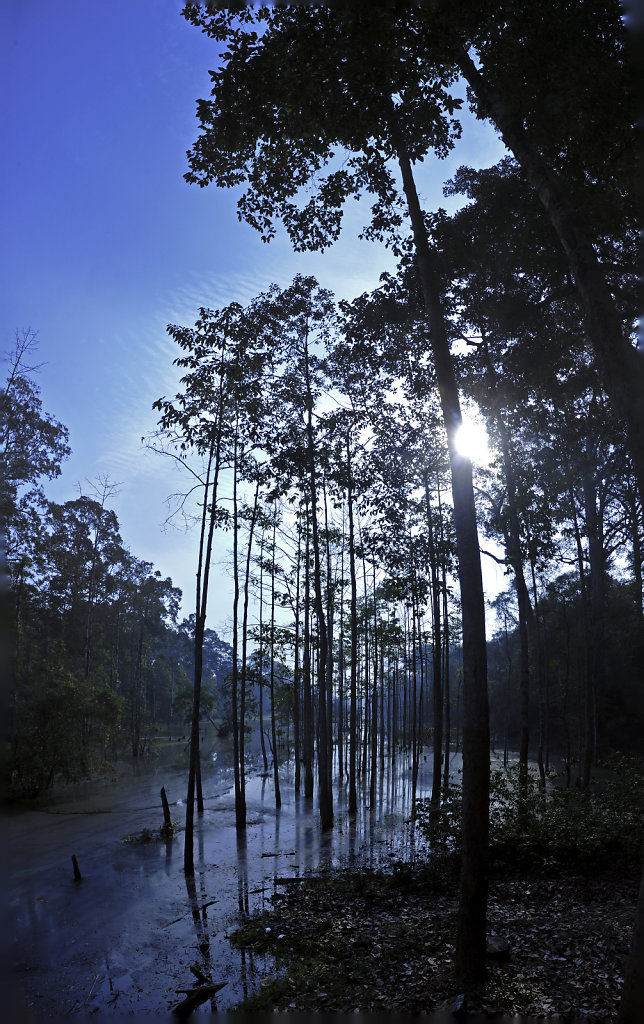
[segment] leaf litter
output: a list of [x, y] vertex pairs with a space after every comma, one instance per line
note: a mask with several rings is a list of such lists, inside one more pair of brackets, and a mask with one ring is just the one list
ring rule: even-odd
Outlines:
[[[335, 1012], [372, 1011], [427, 1012], [453, 1002], [455, 995], [453, 974], [457, 909], [455, 882], [418, 865], [413, 871], [337, 871], [311, 877], [276, 894], [261, 916], [248, 918], [230, 938], [234, 945], [274, 956], [275, 972], [244, 1004], [247, 1008]], [[557, 1015], [583, 1017], [591, 1021], [612, 1021], [616, 1016], [632, 930], [638, 883], [634, 877], [608, 874], [591, 878], [563, 874], [555, 879], [512, 877], [491, 879], [488, 906], [488, 932], [509, 942], [509, 955], [488, 961], [488, 978], [482, 991], [468, 998], [468, 1009], [485, 1013], [522, 1014], [547, 1018]]]

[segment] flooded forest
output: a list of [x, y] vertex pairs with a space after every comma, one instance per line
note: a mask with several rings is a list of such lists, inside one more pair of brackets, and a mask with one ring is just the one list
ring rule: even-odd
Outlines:
[[[239, 215], [267, 241], [284, 229], [296, 253], [333, 246], [346, 207], [362, 195], [363, 235], [393, 252], [397, 269], [381, 273], [378, 286], [347, 301], [305, 272], [214, 309], [204, 300], [190, 324], [169, 324], [177, 387], [154, 402], [156, 429], [142, 439], [149, 456], [177, 468], [168, 519], [193, 536], [195, 592], [185, 593], [123, 544], [111, 478], [101, 474], [65, 503], [46, 496], [70, 452], [68, 429], [40, 398], [36, 333], [18, 330], [2, 388], [0, 524], [7, 562], [4, 766], [7, 992], [16, 1020], [255, 1011], [435, 1013], [435, 1021], [498, 1014], [636, 1024], [643, 1006], [641, 869], [644, 694], [644, 352], [637, 338], [636, 102], [627, 32], [617, 3], [474, 4], [226, 7], [189, 2], [183, 17], [213, 42], [212, 93], [197, 103], [199, 133], [188, 155], [187, 183], [235, 191]], [[507, 154], [491, 168], [462, 167], [443, 185], [454, 211], [424, 208], [422, 166], [455, 146], [467, 107], [499, 132]], [[214, 629], [211, 602], [227, 594], [227, 619]]]

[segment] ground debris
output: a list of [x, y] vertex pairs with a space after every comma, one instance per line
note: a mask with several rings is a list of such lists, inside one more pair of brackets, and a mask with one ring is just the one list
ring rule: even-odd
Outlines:
[[215, 982], [203, 973], [197, 964], [191, 964], [190, 969], [196, 979], [196, 984], [189, 989], [178, 989], [177, 992], [185, 994], [186, 998], [172, 1008], [173, 1015], [180, 1017], [188, 1017], [194, 1010], [213, 997], [226, 986], [228, 982]]
[[[337, 1012], [388, 1010], [411, 1014], [429, 1011], [454, 1000], [453, 966], [456, 911], [453, 886], [434, 884], [429, 876], [414, 879], [361, 871], [309, 878], [303, 885], [274, 894], [271, 908], [230, 936], [234, 945], [274, 956], [278, 973], [244, 1004], [245, 1008]], [[502, 935], [510, 953], [507, 959], [490, 959], [486, 987], [468, 1007], [479, 1012], [535, 1016], [578, 1015], [595, 1022], [615, 1020], [630, 940], [638, 880], [627, 877], [601, 877], [590, 879], [569, 876], [553, 879], [501, 878], [491, 881], [488, 918], [490, 934]]]

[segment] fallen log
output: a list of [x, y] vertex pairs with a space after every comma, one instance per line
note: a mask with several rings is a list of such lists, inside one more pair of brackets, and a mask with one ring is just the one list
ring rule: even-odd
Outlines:
[[188, 1016], [192, 1011], [212, 997], [227, 985], [227, 982], [201, 984], [190, 990], [179, 990], [187, 993], [186, 998], [176, 1005], [172, 1010], [173, 1015], [184, 1017]]

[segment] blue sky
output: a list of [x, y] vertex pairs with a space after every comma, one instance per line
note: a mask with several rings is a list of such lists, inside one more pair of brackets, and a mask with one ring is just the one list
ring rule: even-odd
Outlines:
[[[188, 186], [182, 178], [187, 168], [186, 152], [196, 136], [195, 100], [209, 93], [208, 69], [215, 65], [220, 45], [207, 39], [180, 17], [181, 0], [4, 0], [0, 8], [0, 90], [4, 101], [0, 124], [4, 155], [0, 171], [2, 233], [0, 331], [2, 353], [10, 351], [16, 330], [38, 330], [43, 367], [39, 375], [44, 408], [68, 426], [73, 454], [47, 493], [58, 502], [76, 496], [78, 482], [87, 491], [87, 481], [106, 474], [122, 487], [112, 503], [119, 517], [125, 542], [136, 556], [147, 559], [184, 590], [184, 613], [192, 610], [196, 536], [164, 528], [167, 495], [181, 488], [182, 479], [164, 460], [143, 450], [140, 439], [156, 425], [151, 403], [161, 395], [174, 393], [177, 375], [171, 364], [176, 352], [165, 332], [166, 323], [192, 323], [200, 305], [215, 307], [251, 298], [273, 281], [285, 286], [297, 272], [316, 274], [321, 284], [348, 299], [377, 284], [379, 273], [393, 265], [387, 251], [356, 239], [368, 213], [359, 206], [348, 212], [340, 243], [323, 254], [293, 254], [284, 235], [266, 247], [255, 232], [237, 221], [234, 193]], [[469, 117], [462, 142], [446, 161], [428, 161], [418, 181], [427, 208], [444, 205], [441, 186], [461, 163], [488, 167], [502, 157], [503, 148], [491, 129]], [[223, 628], [230, 610], [224, 587], [211, 606], [210, 626]]]

